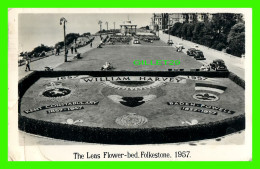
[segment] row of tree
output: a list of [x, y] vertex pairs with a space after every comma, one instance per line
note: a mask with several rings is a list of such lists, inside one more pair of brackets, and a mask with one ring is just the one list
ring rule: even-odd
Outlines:
[[[66, 38], [66, 46], [70, 45], [72, 43], [79, 37], [81, 36], [77, 33], [70, 33], [68, 34], [67, 34], [65, 38]], [[64, 47], [64, 41], [61, 41], [57, 43], [56, 42], [55, 46], [56, 50], [58, 48], [60, 48]]]
[[[42, 44], [39, 46], [35, 47], [32, 51], [28, 52], [22, 52], [21, 51], [20, 56], [25, 56], [34, 57], [43, 56], [45, 52], [46, 52], [56, 49], [65, 47], [64, 46], [64, 41], [59, 41], [61, 42], [56, 43], [54, 47], [52, 46], [47, 46], [43, 44]], [[78, 37], [83, 36], [88, 36], [92, 35], [88, 32], [86, 33], [84, 33], [81, 35], [77, 33], [71, 33], [67, 34], [65, 38], [66, 38], [66, 45], [68, 46], [74, 42]]]
[[224, 50], [228, 53], [236, 56], [241, 57], [241, 55], [245, 53], [245, 25], [243, 21], [238, 21], [235, 14], [217, 14], [213, 16], [212, 21], [205, 22], [185, 23], [181, 23], [177, 22], [165, 33], [169, 33], [172, 35], [203, 45], [213, 48], [220, 51]]

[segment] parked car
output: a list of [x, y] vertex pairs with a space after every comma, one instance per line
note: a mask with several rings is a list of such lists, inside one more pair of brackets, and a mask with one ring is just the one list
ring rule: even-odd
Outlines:
[[221, 59], [215, 59], [217, 60], [213, 60], [212, 64], [211, 62], [210, 65], [211, 69], [218, 71], [227, 71], [227, 68], [224, 61]]
[[202, 51], [198, 50], [195, 50], [194, 53], [194, 58], [197, 60], [206, 60]]
[[153, 40], [148, 38], [145, 38], [144, 41], [146, 42], [153, 43]]
[[198, 49], [193, 48], [189, 48], [187, 51], [187, 55], [192, 56], [194, 56], [194, 52]]
[[172, 40], [169, 40], [168, 39], [167, 44], [170, 45], [174, 44]]
[[134, 39], [136, 40], [133, 40], [133, 44], [140, 44], [140, 41], [138, 39]]

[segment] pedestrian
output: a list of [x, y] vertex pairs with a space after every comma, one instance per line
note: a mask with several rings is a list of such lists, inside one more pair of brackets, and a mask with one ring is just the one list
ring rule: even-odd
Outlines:
[[210, 71], [210, 65], [207, 65], [207, 71]]
[[28, 58], [27, 57], [25, 63], [26, 67], [25, 71], [29, 71], [28, 70], [30, 71], [30, 62]]
[[71, 54], [73, 54], [73, 46], [71, 46]]
[[91, 41], [90, 46], [92, 49], [92, 43]]
[[60, 48], [58, 46], [56, 50], [56, 55], [59, 55], [60, 52]]

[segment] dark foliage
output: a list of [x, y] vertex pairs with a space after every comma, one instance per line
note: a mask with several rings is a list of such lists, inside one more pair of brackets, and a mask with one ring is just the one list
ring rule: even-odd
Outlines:
[[[205, 22], [181, 23], [177, 22], [169, 30], [170, 34], [202, 45], [221, 51], [226, 49], [226, 52], [236, 56], [242, 57], [240, 56], [245, 53], [245, 28], [244, 24], [241, 19], [237, 19], [237, 15], [228, 13], [220, 13], [213, 16], [212, 20]], [[165, 32], [168, 33], [168, 31]]]

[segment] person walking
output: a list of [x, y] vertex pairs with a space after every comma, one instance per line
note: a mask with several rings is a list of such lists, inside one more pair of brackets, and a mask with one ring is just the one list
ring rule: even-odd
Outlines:
[[73, 46], [71, 46], [71, 54], [73, 54]]
[[30, 62], [28, 58], [27, 57], [25, 63], [26, 67], [25, 71], [29, 71], [28, 70], [30, 71]]
[[60, 51], [60, 47], [58, 46], [56, 50], [56, 54], [59, 55]]
[[92, 43], [91, 41], [90, 46], [92, 49]]
[[77, 53], [77, 49], [76, 48], [78, 47], [75, 41], [74, 44], [72, 46], [74, 50], [75, 53]]

